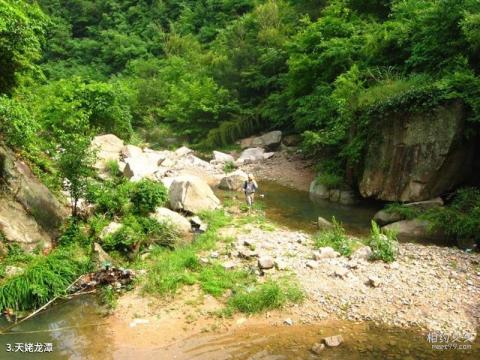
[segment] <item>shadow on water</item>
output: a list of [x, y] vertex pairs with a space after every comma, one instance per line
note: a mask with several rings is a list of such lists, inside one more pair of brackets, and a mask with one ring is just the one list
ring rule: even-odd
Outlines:
[[271, 220], [295, 230], [302, 230], [311, 233], [315, 232], [317, 228], [316, 224], [318, 217], [322, 217], [330, 221], [334, 216], [351, 233], [357, 235], [364, 235], [369, 232], [371, 220], [376, 212], [381, 209], [382, 205], [377, 203], [365, 202], [355, 205], [344, 205], [319, 199], [311, 199], [308, 192], [293, 189], [271, 181], [261, 181], [259, 184], [259, 195], [265, 196], [260, 200], [265, 206], [266, 216]]

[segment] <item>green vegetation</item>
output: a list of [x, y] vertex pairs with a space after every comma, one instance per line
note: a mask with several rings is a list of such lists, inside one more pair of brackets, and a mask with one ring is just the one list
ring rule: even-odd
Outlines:
[[480, 241], [480, 190], [476, 188], [464, 188], [458, 190], [450, 204], [444, 207], [431, 209], [425, 213], [422, 217], [432, 222], [435, 229], [442, 230], [456, 240], [475, 240], [479, 245]]
[[236, 170], [237, 166], [233, 162], [229, 161], [224, 164], [223, 169], [225, 173], [230, 173]]
[[72, 246], [55, 250], [47, 256], [38, 255], [32, 258], [25, 268], [23, 273], [4, 280], [0, 284], [0, 309], [10, 308], [14, 310], [26, 310], [43, 305], [51, 299], [57, 296], [64, 294], [67, 287], [82, 274], [89, 270], [89, 257], [85, 255], [81, 248], [77, 246]]
[[345, 256], [349, 256], [353, 251], [354, 247], [354, 243], [351, 238], [347, 235], [345, 230], [339, 222], [333, 217], [332, 220], [333, 228], [323, 231], [322, 231], [315, 235], [314, 241], [316, 248], [325, 247], [331, 247], [342, 255]]
[[134, 208], [137, 213], [145, 215], [154, 211], [157, 207], [165, 205], [168, 198], [167, 188], [161, 183], [146, 179], [143, 179], [138, 182], [133, 187], [130, 194], [130, 198]]
[[271, 281], [251, 287], [241, 289], [241, 290], [235, 293], [228, 303], [229, 307], [244, 313], [252, 314], [270, 310], [282, 307], [288, 303], [298, 303], [303, 301], [304, 297], [303, 291], [294, 284], [284, 280], [284, 281], [275, 282]]
[[420, 209], [412, 207], [406, 206], [400, 203], [391, 203], [393, 204], [388, 204], [385, 209], [388, 213], [397, 214], [401, 215], [403, 218], [408, 219], [408, 220], [413, 219], [421, 215], [422, 211]]
[[396, 235], [394, 231], [389, 231], [387, 230], [382, 232], [376, 222], [372, 220], [371, 227], [371, 232], [370, 237], [366, 239], [366, 245], [370, 246], [373, 253], [371, 259], [374, 260], [381, 260], [385, 262], [389, 263], [394, 261], [398, 252], [398, 244], [396, 240]]

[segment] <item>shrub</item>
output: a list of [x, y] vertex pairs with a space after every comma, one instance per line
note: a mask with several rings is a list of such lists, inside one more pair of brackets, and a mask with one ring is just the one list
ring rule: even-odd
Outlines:
[[398, 244], [396, 240], [396, 234], [394, 231], [388, 230], [382, 232], [380, 228], [375, 221], [371, 221], [371, 233], [369, 238], [367, 239], [366, 244], [371, 248], [373, 253], [371, 259], [374, 260], [381, 260], [385, 262], [392, 262], [395, 260], [398, 250]]
[[[155, 219], [148, 217], [138, 217], [134, 219], [140, 227], [142, 236], [142, 245], [145, 246], [152, 244], [173, 248], [178, 239], [180, 235], [175, 227], [171, 223], [165, 222], [160, 223]], [[124, 223], [128, 223], [128, 219]]]
[[130, 194], [134, 185], [133, 183], [127, 181], [117, 184], [111, 181], [106, 181], [103, 183], [90, 183], [87, 188], [87, 200], [96, 205], [96, 210], [101, 213], [111, 216], [122, 215], [126, 214], [131, 210]]
[[165, 204], [168, 198], [168, 194], [167, 190], [163, 184], [146, 179], [144, 179], [134, 184], [133, 188], [131, 191], [131, 201], [134, 207], [134, 211], [140, 214], [147, 214], [153, 212], [157, 207]]
[[74, 244], [78, 244], [84, 246], [89, 244], [89, 239], [85, 233], [82, 230], [81, 226], [78, 221], [74, 218], [69, 218], [64, 226], [64, 228], [58, 240], [58, 244], [64, 246]]
[[102, 244], [105, 250], [110, 251], [115, 250], [123, 252], [129, 252], [134, 249], [135, 246], [138, 241], [141, 240], [142, 234], [139, 234], [136, 230], [129, 226], [124, 225], [119, 229], [105, 238]]
[[423, 217], [431, 221], [434, 228], [439, 229], [458, 240], [476, 239], [478, 243], [480, 236], [480, 189], [471, 187], [460, 189], [457, 191], [452, 201], [448, 206], [430, 209]]
[[316, 248], [324, 247], [328, 246], [339, 252], [341, 255], [348, 256], [352, 253], [353, 249], [353, 244], [352, 240], [348, 237], [344, 229], [341, 224], [337, 222], [335, 218], [332, 218], [333, 228], [319, 233], [315, 236], [314, 240]]

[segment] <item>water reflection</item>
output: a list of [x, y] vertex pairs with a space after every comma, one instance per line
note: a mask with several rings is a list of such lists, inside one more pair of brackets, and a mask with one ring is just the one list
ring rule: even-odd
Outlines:
[[[0, 335], [0, 359], [61, 359], [111, 359], [111, 342], [103, 324], [105, 320], [101, 314], [101, 310], [94, 296], [77, 297], [67, 302], [60, 303], [39, 314], [35, 317], [21, 324], [5, 335]], [[47, 344], [51, 343], [53, 347], [53, 352], [36, 353], [4, 352], [8, 344], [16, 345], [14, 343], [34, 344], [38, 343]], [[2, 328], [9, 325], [3, 319], [0, 323]]]

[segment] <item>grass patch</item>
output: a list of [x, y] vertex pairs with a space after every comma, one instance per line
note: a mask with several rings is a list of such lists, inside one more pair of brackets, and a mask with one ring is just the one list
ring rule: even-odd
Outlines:
[[375, 221], [372, 221], [371, 226], [371, 233], [369, 238], [364, 242], [371, 248], [373, 253], [371, 259], [374, 260], [381, 260], [388, 263], [393, 262], [396, 258], [398, 251], [398, 243], [396, 239], [396, 233], [391, 230], [384, 230], [382, 231]]
[[71, 247], [58, 248], [47, 256], [36, 256], [27, 266], [23, 274], [20, 274], [7, 279], [0, 285], [0, 309], [10, 308], [16, 310], [27, 310], [41, 306], [56, 296], [64, 294], [67, 287], [79, 276], [89, 270], [89, 258], [80, 246], [69, 246]]
[[331, 247], [342, 255], [345, 256], [349, 256], [353, 252], [355, 244], [347, 235], [345, 230], [339, 222], [338, 223], [334, 217], [332, 219], [333, 228], [319, 233], [315, 235], [314, 239], [314, 243], [316, 248], [327, 247]]
[[236, 310], [245, 313], [252, 314], [275, 309], [280, 308], [289, 303], [297, 303], [303, 301], [304, 297], [303, 291], [296, 285], [287, 281], [281, 281], [277, 282], [269, 281], [268, 282], [236, 292], [228, 302], [228, 308]]
[[421, 215], [422, 211], [413, 207], [409, 207], [399, 203], [391, 203], [393, 204], [388, 204], [385, 209], [385, 211], [391, 214], [398, 214], [404, 218], [405, 219], [410, 220], [415, 218]]

